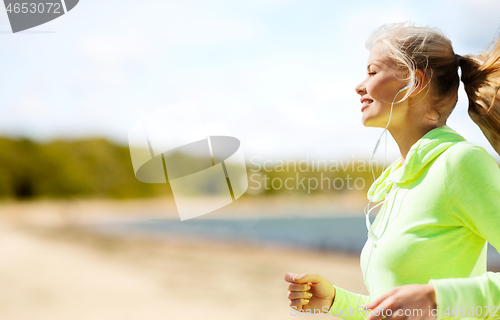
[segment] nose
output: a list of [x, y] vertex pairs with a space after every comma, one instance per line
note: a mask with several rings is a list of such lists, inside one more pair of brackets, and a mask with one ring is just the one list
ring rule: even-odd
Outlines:
[[362, 95], [366, 94], [366, 88], [364, 84], [364, 81], [362, 82], [357, 85], [356, 84], [355, 90], [357, 94]]

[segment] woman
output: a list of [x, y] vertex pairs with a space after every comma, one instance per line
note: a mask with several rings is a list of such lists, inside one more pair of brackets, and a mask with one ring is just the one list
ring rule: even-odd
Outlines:
[[331, 284], [319, 275], [289, 273], [284, 277], [288, 284], [290, 306], [304, 311], [329, 313], [345, 319], [420, 319], [473, 318], [496, 319], [500, 317], [500, 273], [486, 272], [486, 255], [487, 241], [500, 250], [500, 171], [497, 163], [484, 149], [468, 142], [445, 123], [457, 103], [459, 83], [458, 68], [463, 72], [461, 78], [469, 99], [469, 115], [480, 128], [496, 151], [500, 154], [500, 41], [478, 56], [460, 56], [455, 54], [450, 41], [440, 31], [406, 24], [393, 24], [380, 27], [368, 40], [367, 47], [370, 51], [366, 79], [355, 87], [361, 98], [362, 121], [365, 126], [386, 128], [398, 144], [402, 157], [392, 163], [371, 186], [367, 198], [382, 205], [373, 224], [369, 229], [369, 237], [361, 253], [361, 267], [369, 295], [356, 294]]

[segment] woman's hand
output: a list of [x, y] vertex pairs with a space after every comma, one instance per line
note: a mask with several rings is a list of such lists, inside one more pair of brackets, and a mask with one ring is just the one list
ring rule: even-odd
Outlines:
[[301, 275], [290, 273], [285, 274], [285, 281], [289, 282], [288, 287], [288, 298], [290, 301], [289, 305], [296, 310], [310, 311], [312, 313], [325, 313], [329, 311], [333, 302], [335, 294], [335, 289], [333, 285], [321, 276], [316, 274], [303, 274]]
[[367, 320], [392, 319], [403, 319], [436, 320], [436, 311], [432, 312], [432, 310], [437, 308], [434, 288], [432, 284], [420, 285], [413, 284], [396, 287], [363, 307], [372, 311], [366, 319]]

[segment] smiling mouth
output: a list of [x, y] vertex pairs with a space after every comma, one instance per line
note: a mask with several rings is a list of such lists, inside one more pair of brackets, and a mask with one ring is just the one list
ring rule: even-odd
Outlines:
[[364, 101], [363, 101], [361, 109], [361, 112], [365, 109], [372, 104], [373, 100], [366, 100]]

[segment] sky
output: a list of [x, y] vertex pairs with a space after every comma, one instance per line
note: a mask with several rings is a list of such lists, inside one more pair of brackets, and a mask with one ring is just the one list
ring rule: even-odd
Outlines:
[[[0, 10], [1, 75], [0, 116], [0, 136], [26, 137], [40, 141], [101, 136], [126, 145], [129, 128], [142, 117], [158, 109], [188, 100], [196, 101], [207, 135], [230, 135], [239, 139], [246, 158], [256, 161], [291, 158], [302, 159], [369, 158], [382, 129], [364, 127], [361, 122], [360, 101], [353, 87], [364, 79], [369, 51], [365, 47], [365, 42], [373, 30], [382, 24], [407, 21], [439, 28], [451, 39], [457, 54], [478, 53], [500, 33], [500, 0], [373, 1], [221, 0], [148, 0], [144, 1], [116, 0], [82, 0], [75, 8], [60, 18], [26, 31], [12, 34], [5, 10]], [[481, 146], [498, 159], [479, 129], [467, 115], [467, 99], [461, 87], [459, 102], [447, 124], [470, 141]], [[387, 150], [388, 159], [395, 159], [400, 156], [398, 147], [389, 135]]]

